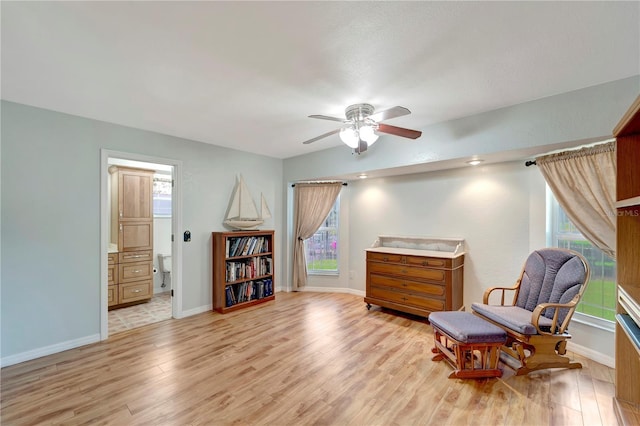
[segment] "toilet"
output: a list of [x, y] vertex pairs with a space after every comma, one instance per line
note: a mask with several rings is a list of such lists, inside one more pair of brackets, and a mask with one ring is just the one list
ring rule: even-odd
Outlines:
[[170, 279], [171, 268], [172, 264], [171, 255], [158, 254], [158, 260], [159, 270], [162, 275], [162, 285], [163, 289], [166, 286], [165, 279], [168, 275]]

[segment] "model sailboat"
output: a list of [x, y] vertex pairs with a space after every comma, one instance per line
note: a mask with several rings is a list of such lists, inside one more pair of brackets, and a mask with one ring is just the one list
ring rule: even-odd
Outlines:
[[229, 207], [224, 224], [232, 228], [246, 230], [255, 229], [260, 225], [264, 223], [264, 219], [271, 218], [271, 214], [265, 199], [261, 193], [261, 206], [260, 213], [258, 213], [255, 203], [244, 180], [240, 174], [232, 195]]

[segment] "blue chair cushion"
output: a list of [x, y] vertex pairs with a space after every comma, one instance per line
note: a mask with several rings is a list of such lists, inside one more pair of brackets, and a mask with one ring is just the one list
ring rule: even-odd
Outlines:
[[[516, 306], [487, 305], [479, 303], [472, 303], [472, 310], [487, 318], [492, 320], [510, 329], [525, 335], [534, 335], [538, 333], [535, 327], [531, 322], [532, 311]], [[539, 326], [545, 331], [551, 328], [552, 320], [541, 315], [539, 319]]]
[[[533, 252], [526, 260], [518, 297], [515, 305], [532, 312], [540, 303], [569, 303], [579, 291], [586, 277], [586, 271], [580, 258], [569, 252], [553, 249], [541, 249]], [[558, 322], [562, 323], [568, 313], [568, 309], [560, 309]], [[542, 314], [548, 318], [552, 318], [554, 314], [554, 309], [548, 309]]]
[[504, 330], [468, 312], [452, 311], [447, 311], [443, 312], [434, 312], [429, 315], [428, 319], [431, 324], [458, 342], [473, 344], [474, 343], [504, 343], [506, 340], [506, 334]]

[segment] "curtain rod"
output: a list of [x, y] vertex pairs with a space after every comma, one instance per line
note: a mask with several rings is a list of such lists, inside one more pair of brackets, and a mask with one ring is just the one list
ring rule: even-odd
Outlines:
[[[325, 182], [303, 182], [306, 183], [327, 183]], [[343, 186], [347, 186], [349, 184], [345, 182], [342, 183]], [[291, 186], [292, 188], [295, 187], [295, 184], [292, 184]], [[303, 183], [302, 181], [301, 183]]]
[[532, 165], [537, 165], [536, 160], [532, 160], [534, 161], [527, 161], [525, 162], [525, 166], [528, 167]]

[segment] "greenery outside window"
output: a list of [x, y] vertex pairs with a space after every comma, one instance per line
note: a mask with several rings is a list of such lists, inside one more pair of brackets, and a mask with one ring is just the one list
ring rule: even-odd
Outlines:
[[340, 197], [338, 196], [335, 203], [324, 222], [312, 237], [304, 241], [308, 274], [323, 275], [336, 275], [339, 273], [338, 256], [339, 214], [339, 204]]
[[[615, 320], [616, 298], [616, 265], [615, 261], [589, 242], [589, 241], [576, 229], [551, 193], [551, 232], [552, 244], [557, 247], [571, 249], [583, 255], [589, 264], [591, 271], [590, 279], [581, 300], [576, 309], [576, 319], [583, 318], [580, 314], [611, 322], [612, 325]], [[603, 325], [599, 320], [591, 321], [586, 317], [587, 322]], [[611, 325], [604, 327], [612, 329]]]

